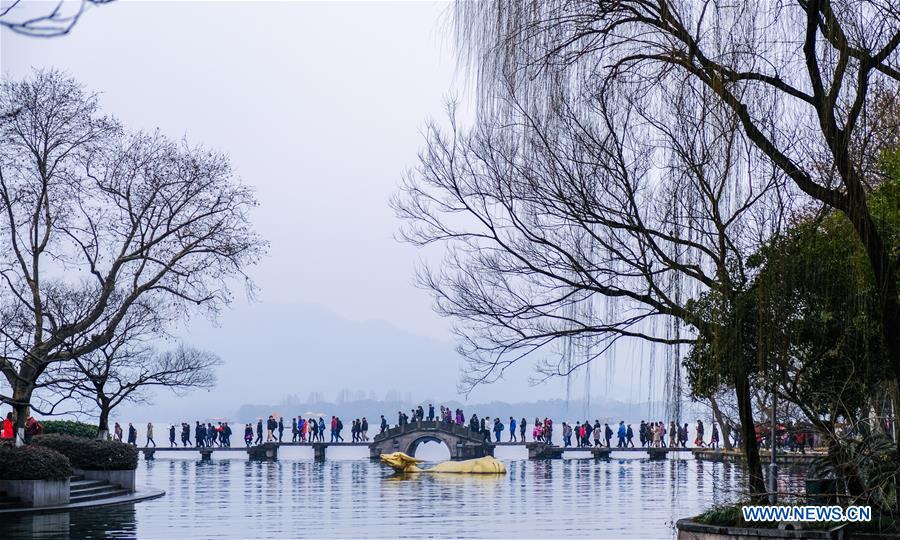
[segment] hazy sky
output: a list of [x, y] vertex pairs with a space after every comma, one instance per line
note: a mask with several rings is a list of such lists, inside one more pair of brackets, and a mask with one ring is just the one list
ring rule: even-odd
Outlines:
[[[397, 370], [414, 361], [413, 395], [454, 396], [458, 364], [446, 321], [432, 313], [429, 294], [412, 286], [414, 265], [422, 253], [393, 239], [399, 225], [387, 203], [405, 170], [414, 165], [422, 141], [421, 130], [429, 118], [442, 119], [448, 97], [466, 98], [454, 59], [447, 3], [167, 2], [119, 2], [89, 10], [68, 37], [38, 40], [0, 32], [0, 68], [4, 77], [22, 78], [34, 67], [63, 69], [92, 90], [102, 92], [102, 107], [135, 129], [153, 129], [228, 152], [241, 179], [256, 188], [260, 209], [252, 216], [257, 230], [272, 243], [269, 254], [252, 273], [261, 290], [256, 305], [238, 301], [215, 329], [201, 321], [193, 323], [185, 335], [195, 344], [216, 350], [225, 360], [217, 395], [240, 391], [245, 402], [279, 398], [293, 391], [302, 398], [315, 387], [330, 398], [343, 386], [383, 395], [391, 383], [380, 367]], [[345, 371], [328, 370], [329, 349], [321, 344], [311, 358], [303, 340], [310, 336], [351, 342], [377, 335], [387, 340], [370, 359], [343, 357]], [[473, 400], [561, 397], [561, 381], [532, 390], [525, 385], [531, 369], [524, 364], [503, 384], [475, 393]], [[648, 392], [623, 381], [601, 384], [601, 391], [619, 399], [644, 398]], [[265, 384], [247, 380], [248, 361]], [[365, 343], [334, 355], [365, 353]], [[274, 313], [284, 327], [270, 336]], [[322, 324], [298, 327], [311, 319]], [[293, 385], [280, 374], [295, 376]], [[409, 349], [408, 338], [419, 344]]]

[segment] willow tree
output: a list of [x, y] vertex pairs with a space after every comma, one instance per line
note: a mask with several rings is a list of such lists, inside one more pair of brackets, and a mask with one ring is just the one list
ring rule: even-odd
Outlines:
[[[404, 238], [417, 245], [444, 244], [448, 253], [441, 265], [421, 269], [420, 283], [434, 292], [437, 312], [455, 319], [461, 353], [467, 358], [465, 388], [497, 379], [505, 368], [526, 357], [537, 358], [540, 371], [564, 375], [579, 367], [551, 354], [555, 342], [574, 339], [595, 345], [588, 363], [618, 342], [641, 342], [676, 347], [692, 344], [698, 334], [716, 331], [691, 303], [702, 291], [715, 290], [727, 299], [737, 295], [749, 278], [742, 262], [780, 225], [781, 199], [790, 198], [778, 169], [757, 158], [726, 109], [719, 106], [707, 90], [686, 80], [664, 105], [674, 121], [664, 124], [627, 88], [581, 100], [557, 99], [551, 107], [535, 111], [509, 87], [502, 98], [503, 115], [482, 115], [470, 129], [459, 128], [452, 116], [449, 132], [432, 125], [418, 167], [409, 174], [393, 206], [405, 221]], [[747, 376], [739, 384], [742, 422], [753, 425]], [[764, 491], [755, 438], [750, 455], [756, 492]], [[579, 309], [602, 302], [607, 309]]]
[[212, 314], [230, 301], [233, 280], [247, 280], [246, 269], [255, 263], [265, 246], [249, 224], [248, 213], [256, 204], [251, 190], [234, 179], [226, 156], [172, 141], [158, 134], [128, 133], [113, 119], [101, 115], [95, 95], [87, 94], [76, 82], [57, 72], [38, 72], [25, 81], [4, 81], [0, 87], [0, 314], [0, 368], [8, 385], [0, 387], [0, 399], [15, 409], [19, 433], [23, 430], [36, 384], [49, 367], [88, 356], [112, 341], [120, 324], [140, 306], [154, 306], [153, 318], [174, 322], [198, 308]]
[[[668, 105], [685, 85], [705, 88], [732, 120], [749, 149], [735, 166], [751, 171], [762, 160], [785, 176], [807, 198], [837, 209], [847, 216], [865, 249], [876, 280], [882, 333], [888, 345], [894, 379], [900, 378], [900, 310], [896, 286], [897, 256], [888, 251], [866, 199], [878, 152], [898, 139], [897, 118], [880, 118], [869, 110], [882, 94], [895, 95], [900, 77], [897, 48], [900, 43], [900, 19], [895, 1], [872, 0], [836, 5], [824, 0], [729, 2], [678, 0], [533, 0], [524, 2], [457, 2], [455, 23], [463, 62], [472, 69], [479, 95], [479, 116], [514, 120], [518, 110], [509, 106], [506, 96], [512, 92], [524, 109], [540, 117], [566, 101], [586, 102], [604, 95], [627, 93], [632, 103], [652, 117], [652, 125], [672, 125], [679, 119]], [[751, 463], [751, 492], [757, 492], [762, 486]], [[728, 312], [729, 295], [720, 295], [721, 310]], [[745, 411], [742, 423], [746, 432], [753, 411]], [[627, 127], [643, 134], [644, 123]], [[741, 368], [749, 374], [759, 365]], [[746, 448], [751, 462], [755, 448]], [[689, 228], [690, 217], [680, 223]], [[755, 442], [743, 437], [749, 447]]]

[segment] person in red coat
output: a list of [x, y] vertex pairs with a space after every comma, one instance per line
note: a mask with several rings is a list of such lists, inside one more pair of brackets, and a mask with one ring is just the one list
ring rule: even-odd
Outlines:
[[0, 427], [0, 439], [14, 439], [14, 427], [13, 416], [10, 411], [5, 418], [2, 423], [2, 427]]

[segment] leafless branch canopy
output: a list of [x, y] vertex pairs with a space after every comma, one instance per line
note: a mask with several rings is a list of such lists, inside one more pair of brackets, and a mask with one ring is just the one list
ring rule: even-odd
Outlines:
[[68, 34], [74, 27], [80, 18], [91, 6], [109, 3], [114, 0], [55, 0], [35, 2], [26, 2], [22, 0], [6, 0], [0, 3], [0, 27], [4, 27], [20, 34], [35, 37], [55, 37]]
[[182, 142], [173, 142], [158, 133], [128, 133], [114, 119], [100, 115], [96, 98], [58, 72], [39, 72], [23, 82], [5, 81], [0, 89], [0, 111], [16, 111], [0, 120], [0, 330], [0, 367], [11, 390], [0, 386], [0, 400], [25, 407], [42, 373], [53, 364], [85, 360], [115, 340], [120, 325], [129, 325], [136, 312], [153, 310], [146, 320], [159, 325], [182, 318], [199, 308], [213, 314], [231, 300], [230, 284], [237, 279], [251, 285], [245, 269], [254, 264], [266, 247], [250, 226], [248, 213], [256, 204], [252, 191], [233, 179], [227, 156]]
[[[420, 166], [410, 173], [392, 204], [405, 223], [402, 238], [417, 245], [444, 244], [448, 249], [446, 260], [437, 268], [422, 268], [420, 284], [434, 292], [437, 312], [456, 319], [461, 352], [469, 361], [464, 388], [497, 378], [506, 367], [564, 338], [593, 343], [594, 352], [584, 363], [601, 355], [620, 339], [639, 339], [662, 344], [691, 343], [691, 334], [706, 323], [691, 310], [691, 300], [703, 290], [733, 291], [747, 283], [744, 259], [780, 224], [777, 199], [787, 197], [781, 173], [762, 159], [735, 127], [736, 118], [710, 98], [708, 91], [687, 81], [665, 106], [673, 122], [663, 123], [625, 88], [585, 101], [558, 100], [553, 106], [537, 111], [518, 99], [511, 85], [503, 99], [504, 115], [483, 115], [471, 130], [460, 129], [451, 113], [451, 129], [447, 134], [435, 125], [428, 130], [426, 148], [420, 155]], [[552, 357], [538, 366], [544, 375], [565, 374], [579, 367]], [[673, 319], [694, 326], [682, 333], [670, 331]]]

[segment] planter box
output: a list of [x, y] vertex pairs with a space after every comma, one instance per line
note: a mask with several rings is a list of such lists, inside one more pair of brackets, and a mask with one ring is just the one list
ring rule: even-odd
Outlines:
[[135, 484], [136, 470], [117, 470], [99, 471], [78, 469], [73, 469], [75, 475], [83, 475], [85, 479], [90, 480], [105, 481], [112, 484], [116, 484], [131, 492], [135, 492]]
[[0, 480], [0, 490], [10, 496], [20, 498], [25, 505], [35, 507], [61, 505], [70, 503], [70, 481], [66, 480]]

